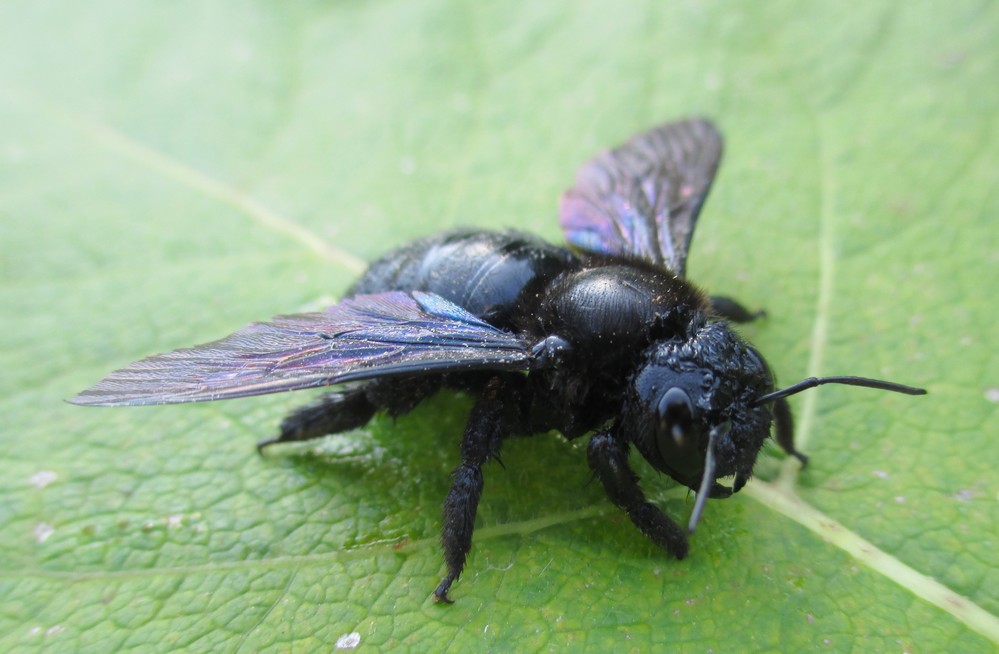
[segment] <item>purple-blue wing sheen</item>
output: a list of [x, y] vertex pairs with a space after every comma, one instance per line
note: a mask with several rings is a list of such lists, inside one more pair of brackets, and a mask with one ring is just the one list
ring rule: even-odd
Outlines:
[[568, 242], [582, 251], [638, 257], [665, 267], [681, 276], [685, 274], [685, 263], [696, 220], [714, 178], [722, 152], [722, 138], [710, 120], [695, 118], [665, 124], [635, 136], [623, 145], [599, 155], [578, 169], [575, 185], [564, 193], [560, 205], [560, 222]]
[[103, 406], [169, 404], [236, 398], [383, 377], [486, 369], [511, 371], [527, 369], [530, 353], [524, 341], [483, 321], [440, 296], [424, 293], [391, 292], [358, 296], [327, 308], [324, 312], [274, 317], [272, 322], [252, 324], [219, 341], [148, 357], [114, 372], [70, 401], [77, 404]]

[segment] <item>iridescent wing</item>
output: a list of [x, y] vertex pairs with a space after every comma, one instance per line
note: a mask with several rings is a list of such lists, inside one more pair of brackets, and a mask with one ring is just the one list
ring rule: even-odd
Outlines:
[[722, 137], [712, 123], [705, 119], [696, 118], [665, 124], [635, 136], [623, 145], [599, 155], [578, 169], [575, 185], [564, 193], [560, 205], [560, 223], [570, 244], [584, 251], [638, 257], [664, 266], [679, 275], [684, 275], [686, 258], [697, 217], [715, 176], [722, 152]]
[[520, 370], [528, 368], [529, 349], [521, 339], [490, 325], [440, 296], [424, 293], [391, 292], [353, 297], [318, 313], [275, 317], [272, 322], [252, 324], [221, 340], [146, 358], [116, 371], [70, 400], [74, 404], [103, 406], [169, 404], [235, 398], [383, 377], [474, 370]]

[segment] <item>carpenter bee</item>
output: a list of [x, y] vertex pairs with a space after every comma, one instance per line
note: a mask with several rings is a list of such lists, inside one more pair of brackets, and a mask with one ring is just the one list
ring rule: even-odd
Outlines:
[[[460, 460], [443, 507], [442, 541], [447, 572], [434, 592], [437, 600], [450, 603], [449, 590], [465, 566], [483, 483], [483, 464], [499, 458], [504, 438], [557, 430], [569, 440], [588, 434], [587, 464], [610, 498], [650, 540], [680, 560], [688, 554], [687, 534], [695, 529], [708, 498], [726, 498], [746, 485], [761, 447], [773, 430], [779, 447], [805, 464], [806, 458], [794, 448], [792, 415], [785, 397], [825, 383], [848, 384], [916, 395], [925, 390], [861, 377], [811, 378], [778, 391], [766, 360], [729, 326], [757, 316], [729, 298], [707, 296], [685, 278], [685, 264], [696, 221], [719, 165], [723, 139], [710, 121], [696, 118], [661, 125], [584, 164], [560, 202], [560, 222], [570, 247], [555, 246], [520, 231], [453, 231], [411, 242], [376, 260], [348, 291], [344, 300], [319, 313], [289, 315], [250, 325], [221, 340], [146, 358], [114, 372], [70, 402], [102, 406], [167, 404], [215, 400], [334, 385], [339, 389], [288, 415], [276, 437], [259, 442], [259, 448], [361, 428], [380, 410], [399, 417], [442, 388], [461, 390], [476, 398], [460, 446]], [[656, 469], [696, 492], [696, 499], [685, 529], [647, 500], [627, 459], [632, 446]], [[717, 480], [732, 476], [731, 487]]]

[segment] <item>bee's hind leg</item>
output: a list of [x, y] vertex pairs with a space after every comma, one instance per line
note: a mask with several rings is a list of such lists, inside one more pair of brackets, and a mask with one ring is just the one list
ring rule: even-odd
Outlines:
[[368, 398], [364, 387], [358, 387], [327, 394], [308, 404], [293, 411], [281, 422], [279, 436], [261, 440], [257, 444], [257, 448], [260, 453], [267, 447], [273, 444], [308, 440], [361, 427], [367, 423], [378, 409]]

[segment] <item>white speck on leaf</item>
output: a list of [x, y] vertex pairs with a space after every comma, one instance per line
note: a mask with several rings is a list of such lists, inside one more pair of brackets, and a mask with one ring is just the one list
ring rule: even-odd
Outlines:
[[29, 482], [37, 488], [44, 488], [56, 480], [58, 476], [54, 471], [43, 470], [34, 474], [29, 478]]
[[885, 471], [878, 470], [874, 470], [873, 472], [874, 476], [875, 476], [881, 479], [888, 479], [889, 477], [889, 473]]
[[54, 532], [54, 528], [52, 525], [45, 523], [38, 523], [34, 528], [33, 532], [36, 542], [40, 544], [46, 541]]
[[960, 501], [968, 501], [974, 498], [974, 492], [969, 489], [959, 489], [954, 495], [955, 498]]
[[895, 502], [901, 504], [905, 503], [907, 499], [903, 496], [898, 496], [896, 497], [895, 498]]
[[356, 648], [360, 643], [360, 636], [359, 632], [352, 632], [343, 635], [338, 638], [335, 644], [335, 649], [340, 650]]
[[183, 520], [183, 516], [179, 514], [168, 516], [167, 521], [167, 528], [173, 528], [180, 527]]
[[999, 403], [999, 388], [994, 387], [986, 390], [985, 395], [986, 399], [993, 402]]
[[50, 636], [59, 634], [65, 631], [65, 628], [60, 625], [55, 625], [46, 630], [45, 635]]

